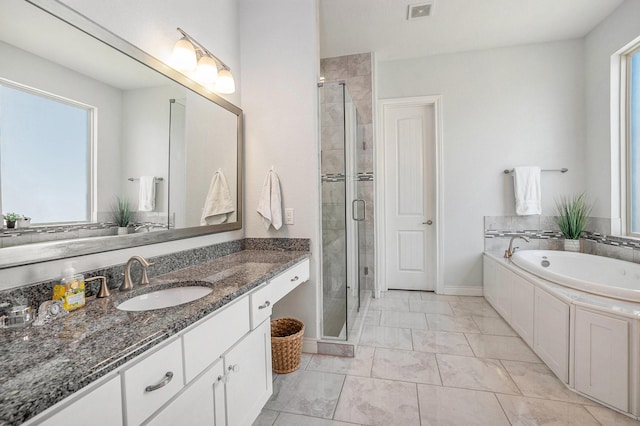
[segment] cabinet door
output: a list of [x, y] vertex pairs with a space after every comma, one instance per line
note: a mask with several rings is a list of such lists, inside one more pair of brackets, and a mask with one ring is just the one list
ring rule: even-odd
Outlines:
[[267, 320], [250, 333], [224, 356], [225, 367], [228, 378], [226, 386], [227, 420], [227, 425], [251, 425], [258, 415], [272, 393], [270, 321]]
[[204, 425], [219, 426], [225, 426], [225, 407], [223, 378], [224, 374], [223, 361], [219, 360], [194, 381], [176, 398], [166, 407], [162, 410], [147, 424], [151, 426], [163, 426], [167, 425], [178, 426]]
[[569, 339], [569, 306], [565, 303], [537, 288], [536, 287], [535, 292], [534, 319], [534, 344], [533, 348], [536, 353], [547, 365], [564, 383], [568, 383]]
[[485, 298], [491, 305], [495, 307], [496, 301], [496, 263], [485, 255], [483, 258], [483, 294]]
[[624, 411], [628, 411], [629, 369], [629, 325], [627, 321], [594, 313], [577, 307], [576, 311], [575, 344], [575, 389]]
[[107, 426], [122, 425], [123, 422], [120, 377], [117, 376], [79, 398], [54, 415], [43, 421], [40, 425], [53, 426], [83, 426], [87, 425], [98, 426]]
[[524, 279], [514, 274], [513, 278], [511, 282], [512, 288], [511, 320], [510, 324], [512, 327], [529, 346], [533, 347], [534, 313], [534, 287]]
[[497, 265], [496, 270], [496, 303], [494, 307], [499, 314], [509, 323], [511, 320], [511, 310], [512, 289], [511, 282], [514, 274], [512, 272], [501, 266]]

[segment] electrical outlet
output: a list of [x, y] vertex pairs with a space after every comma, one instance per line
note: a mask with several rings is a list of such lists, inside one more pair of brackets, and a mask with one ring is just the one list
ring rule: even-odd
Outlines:
[[287, 225], [293, 225], [294, 223], [294, 209], [292, 208], [285, 208], [285, 214], [284, 223]]

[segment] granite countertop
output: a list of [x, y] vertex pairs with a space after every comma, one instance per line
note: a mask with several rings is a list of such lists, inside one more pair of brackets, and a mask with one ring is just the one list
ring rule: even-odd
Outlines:
[[[297, 251], [246, 250], [153, 278], [149, 285], [139, 286], [128, 292], [113, 291], [110, 298], [88, 300], [85, 307], [72, 312], [68, 316], [45, 325], [15, 330], [0, 330], [2, 341], [0, 352], [0, 424], [15, 425], [24, 422], [147, 350], [244, 294], [303, 259], [309, 257], [309, 252]], [[190, 303], [152, 311], [128, 312], [117, 310], [116, 306], [123, 301], [141, 294], [164, 288], [196, 284], [210, 287], [214, 290], [208, 295]]]

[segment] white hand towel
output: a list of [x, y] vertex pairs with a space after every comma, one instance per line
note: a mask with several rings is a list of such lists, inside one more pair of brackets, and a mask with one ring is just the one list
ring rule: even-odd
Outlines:
[[153, 211], [155, 208], [155, 176], [141, 176], [139, 182], [139, 198], [138, 211]]
[[226, 178], [223, 172], [220, 170], [213, 175], [205, 202], [200, 223], [202, 225], [207, 225], [220, 224], [226, 222], [229, 213], [234, 212], [235, 208]]
[[541, 214], [541, 204], [540, 167], [514, 167], [514, 187], [516, 206], [516, 215], [537, 215]]
[[281, 228], [282, 224], [282, 204], [279, 178], [274, 170], [269, 170], [264, 181], [261, 195], [258, 206], [257, 212], [262, 216], [264, 227], [268, 230], [271, 225], [277, 230]]

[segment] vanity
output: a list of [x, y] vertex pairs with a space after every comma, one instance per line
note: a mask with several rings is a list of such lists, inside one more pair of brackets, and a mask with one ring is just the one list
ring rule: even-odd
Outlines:
[[[6, 424], [83, 425], [155, 425], [178, 424], [251, 425], [272, 393], [270, 318], [273, 305], [296, 287], [309, 280], [309, 253], [301, 251], [243, 250], [151, 279], [151, 284], [136, 287], [130, 292], [114, 291], [109, 298], [89, 300], [85, 307], [43, 326], [2, 332], [4, 350], [1, 355], [0, 420]], [[116, 309], [120, 303], [137, 295], [177, 285], [197, 285], [212, 288], [212, 293], [192, 302], [176, 306], [148, 311], [129, 312]]]

